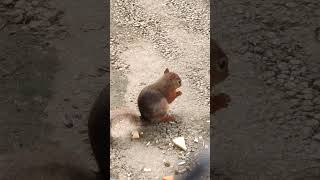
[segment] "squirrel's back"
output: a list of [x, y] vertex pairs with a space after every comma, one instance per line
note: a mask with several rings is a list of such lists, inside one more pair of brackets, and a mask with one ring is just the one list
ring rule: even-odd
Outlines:
[[97, 162], [100, 172], [101, 176], [105, 179], [107, 178], [108, 167], [107, 163], [108, 149], [108, 140], [107, 142], [109, 128], [107, 123], [108, 122], [109, 102], [110, 98], [107, 94], [107, 87], [105, 87], [101, 92], [94, 103], [89, 116], [88, 123], [88, 133], [90, 141], [94, 156]]
[[167, 68], [161, 78], [159, 79], [154, 83], [143, 88], [138, 97], [138, 106], [141, 116], [143, 120], [150, 121], [158, 119], [165, 116], [166, 115], [168, 110], [168, 106], [177, 96], [177, 94], [176, 89], [180, 87], [181, 85], [181, 80], [179, 76], [175, 73], [173, 72], [169, 72], [169, 69]]

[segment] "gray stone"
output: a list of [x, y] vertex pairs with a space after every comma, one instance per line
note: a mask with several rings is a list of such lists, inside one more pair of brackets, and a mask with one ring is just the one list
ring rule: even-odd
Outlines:
[[24, 16], [21, 14], [19, 15], [12, 20], [12, 22], [17, 24], [22, 22], [24, 20]]
[[301, 61], [294, 59], [293, 59], [289, 61], [290, 64], [297, 65], [301, 64]]
[[302, 106], [302, 109], [305, 111], [309, 112], [313, 110], [314, 109], [313, 106]]
[[306, 123], [306, 125], [313, 128], [317, 128], [319, 125], [319, 121], [314, 119], [312, 120], [308, 120]]
[[320, 80], [316, 80], [315, 82], [314, 80], [313, 86], [318, 87], [316, 88], [320, 88]]
[[305, 94], [303, 97], [304, 99], [309, 100], [313, 99], [313, 95], [311, 94]]
[[287, 63], [282, 62], [278, 64], [278, 68], [282, 70], [287, 70], [289, 68]]
[[6, 5], [10, 5], [14, 3], [14, 0], [3, 0], [2, 3], [2, 4]]
[[312, 106], [313, 104], [311, 100], [305, 100], [305, 102], [304, 100], [302, 104], [305, 106]]
[[315, 135], [313, 137], [314, 140], [320, 141], [320, 133], [319, 133]]
[[306, 138], [310, 137], [313, 133], [313, 128], [309, 127], [304, 127], [303, 130], [303, 137]]
[[23, 9], [26, 5], [26, 1], [24, 0], [20, 0], [16, 2], [15, 7], [16, 8]]
[[273, 57], [273, 54], [271, 50], [267, 50], [266, 52], [265, 50], [265, 56], [269, 58]]
[[316, 114], [314, 116], [315, 119], [320, 120], [320, 113]]
[[28, 28], [35, 29], [40, 27], [42, 22], [40, 21], [34, 21], [30, 22], [28, 26], [30, 27]]
[[289, 89], [293, 88], [297, 85], [296, 84], [292, 82], [288, 82], [284, 84], [285, 87]]

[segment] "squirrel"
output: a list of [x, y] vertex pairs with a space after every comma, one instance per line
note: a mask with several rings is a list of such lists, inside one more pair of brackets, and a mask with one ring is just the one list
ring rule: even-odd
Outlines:
[[107, 163], [108, 150], [109, 146], [107, 143], [108, 131], [110, 132], [109, 126], [107, 125], [108, 119], [109, 105], [110, 97], [107, 93], [107, 87], [105, 87], [100, 93], [92, 107], [88, 120], [88, 133], [89, 139], [93, 152], [95, 158], [99, 169], [99, 171], [98, 175], [103, 179], [107, 179], [108, 175], [108, 169], [109, 167]]
[[169, 121], [174, 121], [175, 119], [173, 116], [168, 114], [168, 110], [169, 106], [177, 97], [182, 95], [182, 92], [177, 90], [182, 84], [181, 78], [174, 72], [170, 72], [167, 67], [164, 72], [163, 76], [154, 83], [143, 88], [138, 97], [138, 108], [141, 115], [141, 119], [145, 122], [153, 122], [158, 121], [162, 122]]
[[[211, 89], [213, 89], [215, 85], [219, 84], [220, 83], [226, 79], [229, 75], [229, 62], [228, 64], [229, 59], [228, 58], [224, 52], [220, 47], [216, 41], [214, 39], [210, 38], [210, 65], [213, 70], [211, 73], [210, 78]], [[212, 95], [210, 100], [211, 108], [210, 106], [211, 112], [212, 113], [213, 113], [223, 108], [227, 108], [229, 101], [230, 103], [230, 98], [227, 94], [221, 93], [217, 95]]]

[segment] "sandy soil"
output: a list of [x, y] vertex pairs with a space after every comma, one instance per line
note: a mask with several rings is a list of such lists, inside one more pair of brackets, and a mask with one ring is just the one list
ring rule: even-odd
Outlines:
[[[166, 68], [179, 74], [182, 79], [182, 85], [181, 90], [183, 94], [170, 107], [171, 113], [177, 117], [177, 123], [165, 123], [148, 127], [143, 130], [143, 137], [137, 141], [123, 140], [118, 140], [111, 146], [111, 171], [114, 176], [120, 176], [126, 179], [160, 179], [162, 176], [185, 172], [193, 160], [193, 156], [202, 149], [209, 146], [209, 127], [210, 123], [209, 108], [209, 26], [209, 1], [171, 1], [163, 0], [159, 1], [143, 0], [129, 1], [112, 0], [111, 6], [111, 108], [126, 106], [138, 112], [137, 105], [137, 97], [142, 88], [158, 79], [163, 73]], [[188, 148], [186, 153], [173, 145], [172, 139], [179, 136], [184, 136]], [[185, 165], [177, 165], [182, 161], [186, 161]], [[169, 162], [170, 166], [166, 167], [164, 161]], [[152, 169], [145, 173], [144, 168]], [[199, 139], [198, 144], [193, 140]]]

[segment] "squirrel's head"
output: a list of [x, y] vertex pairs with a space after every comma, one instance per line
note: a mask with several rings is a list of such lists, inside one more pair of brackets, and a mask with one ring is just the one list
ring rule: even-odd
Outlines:
[[212, 38], [211, 40], [211, 54], [210, 63], [213, 70], [211, 73], [212, 84], [215, 85], [226, 79], [229, 75], [228, 60], [228, 58], [222, 50], [218, 45]]
[[177, 74], [173, 72], [169, 72], [169, 70], [167, 67], [164, 72], [164, 77], [169, 80], [170, 86], [172, 86], [176, 89], [180, 87], [181, 87], [182, 83], [181, 79]]

